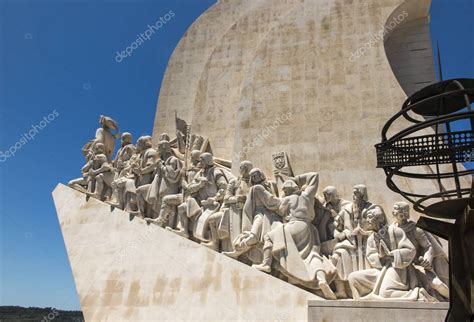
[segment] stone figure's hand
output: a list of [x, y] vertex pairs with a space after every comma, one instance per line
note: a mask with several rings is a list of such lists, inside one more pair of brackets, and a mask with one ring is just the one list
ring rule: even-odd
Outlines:
[[238, 195], [237, 197], [236, 195], [237, 201], [237, 202], [244, 203], [246, 202], [247, 196], [245, 195]]
[[418, 264], [426, 270], [432, 270], [432, 265], [429, 260], [426, 259], [422, 257], [420, 257], [418, 261], [419, 261]]
[[226, 202], [228, 204], [233, 204], [237, 203], [237, 198], [235, 196], [231, 196], [233, 197], [228, 198]]

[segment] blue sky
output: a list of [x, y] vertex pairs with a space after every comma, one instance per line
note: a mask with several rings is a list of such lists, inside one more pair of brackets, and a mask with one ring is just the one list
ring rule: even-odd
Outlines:
[[[59, 181], [63, 183], [80, 175], [80, 169], [84, 162], [80, 149], [85, 142], [94, 136], [99, 114], [111, 115], [118, 120], [122, 129], [132, 132], [135, 137], [151, 133], [161, 81], [169, 58], [175, 46], [189, 25], [214, 2], [210, 0], [136, 1], [59, 1], [0, 0], [0, 151], [4, 151], [50, 114], [55, 113], [54, 120], [38, 132], [33, 141], [20, 148], [14, 156], [0, 164], [0, 305], [49, 306], [65, 309], [80, 309], [79, 303], [51, 196], [51, 192]], [[442, 49], [444, 78], [474, 77], [474, 56], [473, 27], [474, 5], [472, 0], [433, 0], [432, 13], [432, 33], [434, 44], [438, 39]], [[171, 11], [176, 15], [120, 63], [115, 62], [116, 52], [124, 49], [152, 24]]]

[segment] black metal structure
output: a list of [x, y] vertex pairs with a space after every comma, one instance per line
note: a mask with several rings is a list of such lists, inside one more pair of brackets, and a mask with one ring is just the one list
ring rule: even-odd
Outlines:
[[[401, 110], [388, 120], [382, 131], [382, 142], [376, 145], [377, 157], [377, 167], [383, 168], [387, 176], [386, 181], [388, 187], [393, 191], [400, 194], [413, 204], [415, 210], [432, 217], [456, 220], [452, 223], [422, 217], [418, 222], [418, 226], [448, 240], [450, 245], [450, 308], [446, 321], [452, 322], [471, 321], [473, 317], [473, 309], [471, 305], [471, 282], [474, 278], [474, 261], [469, 257], [474, 257], [474, 177], [474, 169], [466, 169], [459, 164], [465, 162], [474, 162], [474, 112], [470, 106], [474, 101], [474, 79], [453, 79], [431, 85], [415, 93], [405, 101]], [[400, 188], [399, 183], [408, 180], [413, 181], [416, 188], [416, 181], [434, 180], [436, 189], [429, 191], [407, 191]], [[456, 122], [462, 122], [464, 130], [456, 130]]]

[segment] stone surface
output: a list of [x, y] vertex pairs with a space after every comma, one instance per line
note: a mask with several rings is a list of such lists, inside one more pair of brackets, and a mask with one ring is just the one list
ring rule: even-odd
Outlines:
[[182, 321], [186, 320], [199, 321], [307, 321], [307, 300], [320, 298], [312, 294], [161, 228], [136, 218], [130, 222], [128, 214], [118, 209], [111, 211], [111, 206], [92, 198], [86, 201], [86, 195], [60, 184], [54, 189], [53, 196], [82, 308], [86, 321]]
[[[382, 125], [401, 108], [406, 96], [435, 80], [433, 57], [428, 26], [430, 0], [381, 0], [377, 1], [301, 0], [234, 0], [219, 1], [200, 17], [187, 31], [173, 53], [163, 80], [158, 103], [153, 136], [156, 144], [160, 132], [175, 132], [175, 112], [192, 126], [193, 132], [209, 138], [215, 155], [225, 159], [232, 159], [235, 174], [240, 160], [248, 159], [269, 175], [272, 171], [272, 155], [283, 151], [288, 155], [294, 173], [320, 172], [320, 187], [333, 185], [337, 187], [342, 198], [349, 199], [352, 186], [361, 183], [366, 184], [373, 200], [387, 210], [399, 197], [387, 188], [383, 171], [376, 168], [375, 143], [379, 142]], [[402, 182], [402, 188], [419, 191], [420, 187], [408, 182]], [[426, 182], [422, 188], [428, 191], [437, 187], [435, 183]], [[420, 215], [414, 214], [414, 221]]]
[[383, 301], [385, 302], [359, 301], [319, 301], [309, 300], [308, 319], [309, 322], [345, 322], [349, 321], [354, 322], [380, 322], [378, 321], [391, 322], [407, 321], [414, 322], [443, 322], [449, 306], [448, 303], [422, 303], [416, 302], [406, 303]]

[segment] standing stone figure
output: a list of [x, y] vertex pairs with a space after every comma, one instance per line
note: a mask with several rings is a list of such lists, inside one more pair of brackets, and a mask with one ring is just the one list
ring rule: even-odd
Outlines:
[[227, 186], [224, 196], [222, 210], [210, 216], [209, 223], [212, 237], [217, 239], [212, 241], [217, 244], [221, 239], [221, 250], [224, 252], [228, 252], [232, 253], [234, 251], [233, 242], [241, 233], [242, 210], [246, 200], [250, 185], [250, 172], [253, 167], [252, 163], [249, 161], [242, 161], [239, 168], [240, 176], [236, 179], [232, 179]]
[[341, 210], [343, 206], [347, 205], [349, 202], [338, 197], [337, 189], [333, 186], [328, 186], [323, 189], [324, 202], [320, 202], [319, 198], [315, 200], [315, 211], [316, 215], [315, 219], [313, 223], [318, 229], [319, 234], [321, 242], [327, 241], [333, 239], [334, 225], [333, 227], [334, 218], [338, 215]]
[[147, 201], [146, 197], [147, 197], [151, 182], [153, 181], [155, 175], [155, 171], [158, 165], [159, 155], [157, 151], [152, 146], [152, 138], [149, 136], [141, 136], [137, 142], [137, 147], [139, 144], [139, 150], [141, 157], [141, 163], [139, 168], [135, 170], [138, 177], [136, 181], [136, 196], [139, 213], [140, 216], [144, 217], [155, 218], [152, 207]]
[[154, 213], [159, 213], [159, 217], [156, 221], [157, 224], [163, 227], [169, 224], [170, 215], [175, 205], [162, 202], [163, 198], [170, 195], [174, 195], [179, 192], [181, 185], [181, 171], [182, 167], [181, 162], [179, 159], [172, 155], [171, 147], [169, 141], [160, 141], [158, 144], [158, 150], [160, 158], [153, 181], [150, 186], [146, 199], [153, 209]]
[[215, 242], [217, 235], [217, 231], [210, 231], [209, 222], [210, 216], [218, 211], [220, 207], [228, 181], [223, 170], [217, 167], [214, 163], [212, 154], [206, 152], [200, 155], [200, 160], [202, 168], [195, 176], [192, 183], [188, 186], [188, 190], [196, 197], [188, 199], [188, 218], [190, 214], [194, 221], [193, 233], [193, 237], [197, 239], [206, 246], [217, 251], [218, 247]]
[[[309, 173], [295, 177], [294, 180], [287, 180], [282, 187], [285, 195], [281, 200], [280, 208], [285, 217], [285, 223], [274, 228], [265, 235], [263, 263], [252, 266], [264, 272], [271, 273], [273, 259], [278, 262], [278, 270], [292, 282], [312, 289], [320, 289], [326, 299], [336, 299], [329, 285], [337, 270], [328, 259], [320, 255], [320, 243], [317, 230], [311, 223], [315, 216], [314, 208], [315, 196], [318, 187], [319, 177], [317, 173]], [[307, 187], [301, 191], [302, 186]]]
[[[201, 153], [198, 149], [191, 152], [191, 164], [188, 169], [182, 168], [181, 183], [181, 192], [173, 195], [169, 195], [163, 198], [163, 202], [167, 207], [166, 211], [169, 211], [169, 222], [174, 222], [177, 216], [177, 220], [176, 227], [172, 227], [168, 226], [167, 229], [172, 231], [186, 238], [189, 238], [189, 220], [188, 216], [193, 217], [195, 216], [187, 209], [190, 204], [189, 199], [195, 197], [198, 190], [192, 191], [189, 188], [196, 175], [201, 169], [200, 158]], [[177, 208], [173, 207], [177, 205]]]
[[367, 186], [360, 184], [353, 187], [353, 201], [343, 206], [342, 205], [341, 215], [343, 216], [344, 220], [345, 229], [348, 229], [354, 237], [357, 256], [353, 259], [355, 268], [357, 270], [362, 270], [366, 268], [368, 263], [366, 257], [366, 247], [367, 239], [371, 232], [370, 231], [367, 226], [367, 215], [368, 211], [378, 208], [381, 210], [379, 206], [368, 201]]
[[[114, 151], [115, 147], [115, 141], [119, 136], [118, 132], [119, 130], [117, 122], [111, 118], [106, 116], [101, 115], [99, 121], [101, 127], [96, 130], [95, 139], [92, 144], [101, 143], [104, 145], [104, 152], [109, 162], [112, 160], [112, 155]], [[112, 134], [111, 130], [116, 130], [117, 132], [116, 134]]]
[[447, 300], [449, 297], [449, 267], [448, 257], [439, 241], [431, 234], [417, 227], [415, 222], [410, 220], [409, 208], [409, 204], [405, 202], [396, 202], [393, 207], [392, 214], [396, 220], [394, 225], [404, 230], [407, 237], [414, 245], [417, 253], [414, 262], [415, 264], [420, 266], [424, 269], [424, 273], [418, 271], [421, 281], [425, 283], [424, 287], [428, 290], [440, 300]]
[[135, 147], [132, 143], [132, 135], [128, 132], [124, 132], [121, 137], [121, 146], [117, 152], [116, 156], [112, 163], [113, 167], [115, 168], [116, 178], [119, 177], [120, 172], [122, 171], [124, 167], [126, 162], [130, 159], [135, 152]]
[[122, 162], [122, 170], [118, 174], [115, 180], [112, 182], [112, 186], [116, 200], [115, 206], [126, 211], [131, 212], [137, 212], [136, 201], [136, 182], [138, 179], [138, 175], [136, 175], [141, 164], [141, 157], [139, 148], [137, 148], [141, 145], [137, 141], [137, 146], [129, 160]]
[[370, 268], [363, 270], [354, 272], [349, 275], [349, 283], [354, 300], [378, 300], [389, 299], [389, 300], [434, 302], [437, 300], [432, 298], [424, 288], [419, 287], [419, 283], [415, 269], [412, 264], [416, 256], [416, 251], [415, 247], [407, 237], [402, 229], [393, 225], [388, 226], [385, 215], [381, 209], [375, 208], [367, 212], [367, 226], [374, 232], [369, 237], [367, 241], [367, 258], [369, 262]]

